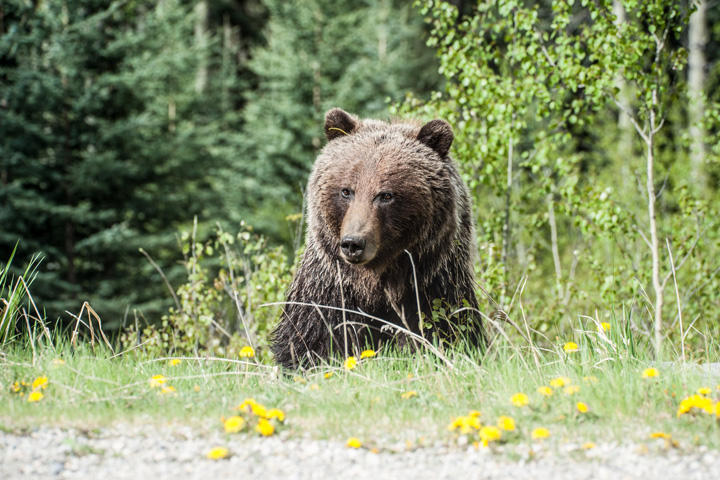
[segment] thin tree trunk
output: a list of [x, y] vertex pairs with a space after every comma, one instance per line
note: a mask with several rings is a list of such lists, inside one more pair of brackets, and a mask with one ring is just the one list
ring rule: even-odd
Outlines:
[[561, 301], [564, 297], [562, 283], [562, 271], [558, 244], [557, 227], [554, 212], [554, 201], [553, 194], [551, 193], [547, 195], [548, 211], [548, 222], [550, 227], [551, 239], [551, 246], [555, 269], [556, 276], [557, 296]]
[[204, 92], [207, 84], [208, 74], [207, 49], [208, 41], [208, 8], [206, 0], [200, 0], [195, 7], [195, 26], [194, 31], [196, 44], [199, 48], [198, 70], [196, 75], [195, 90], [198, 94]]
[[658, 231], [656, 217], [656, 194], [654, 184], [654, 136], [656, 132], [656, 113], [658, 104], [657, 93], [657, 89], [653, 89], [652, 94], [652, 105], [650, 109], [650, 127], [646, 138], [647, 156], [647, 183], [648, 205], [648, 214], [650, 230], [650, 238], [652, 258], [652, 281], [655, 294], [654, 335], [654, 342], [656, 359], [659, 359], [661, 354], [663, 321], [662, 312], [664, 302], [663, 293], [663, 287], [660, 277], [660, 260], [659, 256], [660, 250], [658, 238]]
[[[629, 117], [621, 111], [618, 117], [618, 129], [617, 156], [620, 160], [619, 165], [621, 182], [623, 182], [623, 190], [627, 190], [633, 178], [631, 166], [632, 162], [627, 161], [627, 157], [633, 152], [634, 128]], [[628, 112], [632, 111], [631, 94], [627, 82], [622, 74], [618, 74], [615, 80], [618, 90], [618, 101], [624, 110]], [[615, 24], [619, 27], [626, 23], [627, 19], [625, 10], [622, 4], [619, 0], [613, 0], [613, 12], [616, 18]]]
[[705, 75], [706, 61], [704, 51], [708, 38], [706, 26], [706, 0], [698, 0], [697, 9], [690, 17], [688, 28], [689, 57], [688, 62], [688, 91], [689, 103], [688, 114], [690, 138], [690, 156], [691, 180], [699, 192], [703, 192], [707, 186], [707, 179], [704, 166], [706, 153], [704, 140], [705, 131], [702, 123], [705, 111], [705, 102], [704, 93], [706, 73]]

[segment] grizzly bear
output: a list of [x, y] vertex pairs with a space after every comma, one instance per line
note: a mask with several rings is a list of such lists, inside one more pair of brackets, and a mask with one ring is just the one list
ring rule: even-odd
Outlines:
[[[271, 348], [278, 363], [289, 368], [314, 365], [335, 353], [352, 356], [365, 347], [376, 348], [391, 341], [400, 347], [416, 348], [420, 333], [432, 341], [460, 337], [467, 345], [482, 348], [485, 339], [475, 294], [473, 268], [476, 246], [469, 193], [448, 153], [455, 135], [447, 121], [437, 119], [423, 125], [407, 121], [385, 122], [371, 119], [361, 120], [336, 107], [326, 113], [324, 129], [328, 142], [316, 159], [307, 187], [307, 226], [306, 249], [289, 291], [281, 319], [271, 336]], [[437, 315], [438, 306], [455, 315]]]

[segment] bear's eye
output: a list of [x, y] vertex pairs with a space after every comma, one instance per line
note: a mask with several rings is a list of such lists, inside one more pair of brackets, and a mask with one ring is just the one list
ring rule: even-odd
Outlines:
[[379, 198], [381, 202], [386, 203], [390, 202], [393, 198], [393, 197], [392, 193], [388, 192], [384, 192], [379, 194]]
[[343, 198], [350, 198], [351, 194], [351, 192], [348, 188], [344, 188], [341, 190], [341, 194]]

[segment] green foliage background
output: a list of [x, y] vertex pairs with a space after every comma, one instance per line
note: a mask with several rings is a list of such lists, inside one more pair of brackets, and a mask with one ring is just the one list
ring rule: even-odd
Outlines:
[[[129, 327], [122, 339], [129, 345], [143, 338], [156, 338], [148, 348], [234, 353], [244, 341], [261, 347], [278, 310], [256, 310], [258, 304], [280, 300], [292, 274], [291, 261], [301, 249], [303, 190], [314, 157], [323, 144], [322, 120], [325, 110], [337, 106], [362, 116], [387, 118], [391, 115], [449, 119], [457, 135], [452, 150], [475, 199], [479, 246], [478, 283], [489, 295], [488, 310], [499, 306], [528, 321], [536, 342], [560, 333], [587, 315], [604, 320], [621, 311], [637, 334], [651, 336], [655, 267], [664, 282], [666, 332], [677, 346], [682, 313], [689, 353], [702, 352], [705, 338], [719, 335], [718, 163], [720, 11], [706, 10], [704, 116], [698, 121], [691, 114], [688, 86], [688, 23], [694, 5], [675, 1], [420, 1], [416, 5], [394, 0], [337, 1], [221, 0], [189, 1], [11, 0], [0, 5], [0, 259], [8, 259], [19, 241], [10, 272], [20, 276], [34, 253], [43, 255], [31, 293], [47, 317], [67, 325], [85, 300], [102, 316], [106, 328]], [[655, 114], [664, 121], [654, 137], [654, 179], [660, 259], [654, 263], [648, 233], [645, 144], [623, 110], [631, 114], [642, 132]], [[701, 122], [705, 156], [701, 166], [691, 164], [690, 155]], [[158, 263], [178, 298], [176, 303], [153, 266], [138, 252], [141, 247]], [[673, 279], [669, 252], [678, 268]], [[626, 19], [617, 19], [620, 4]]]

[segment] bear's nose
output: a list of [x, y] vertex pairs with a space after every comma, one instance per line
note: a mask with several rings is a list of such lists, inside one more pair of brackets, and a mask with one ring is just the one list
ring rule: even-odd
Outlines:
[[341, 250], [344, 256], [350, 260], [358, 260], [362, 254], [365, 248], [366, 243], [365, 239], [361, 237], [351, 236], [344, 236], [341, 241]]

